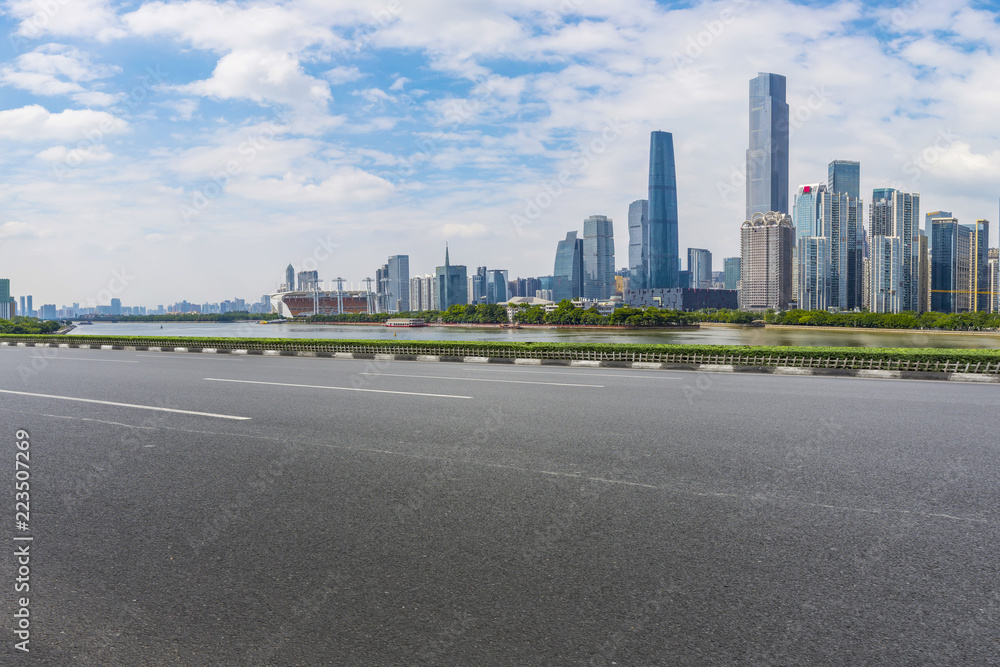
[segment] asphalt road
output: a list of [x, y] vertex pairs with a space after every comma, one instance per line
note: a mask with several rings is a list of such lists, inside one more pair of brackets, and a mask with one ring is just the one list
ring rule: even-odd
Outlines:
[[[8, 542], [0, 573], [5, 628], [0, 663], [68, 665], [1000, 665], [1000, 460], [997, 433], [1000, 386], [836, 378], [222, 356], [174, 353], [0, 348], [0, 484], [7, 512], [0, 538]], [[30, 535], [30, 655], [16, 650], [17, 568], [14, 537]], [[14, 529], [15, 430], [30, 431], [30, 531]]]

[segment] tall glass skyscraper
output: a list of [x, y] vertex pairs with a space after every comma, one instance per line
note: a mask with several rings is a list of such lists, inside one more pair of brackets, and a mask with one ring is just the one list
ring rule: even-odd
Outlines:
[[648, 202], [648, 231], [649, 235], [648, 256], [648, 275], [645, 288], [677, 288], [679, 284], [679, 265], [678, 214], [675, 159], [671, 132], [653, 131], [651, 135], [649, 169]]
[[553, 300], [557, 302], [566, 299], [573, 299], [581, 297], [583, 293], [583, 239], [578, 239], [576, 230], [567, 233], [566, 239], [558, 242], [552, 279]]
[[388, 257], [388, 265], [389, 291], [388, 300], [389, 312], [395, 313], [400, 312], [406, 312], [410, 310], [409, 301], [409, 260], [408, 255], [397, 255]]
[[828, 181], [827, 186], [830, 192], [837, 194], [844, 194], [853, 199], [860, 199], [860, 163], [855, 161], [835, 160], [828, 165]]
[[789, 110], [786, 100], [786, 78], [780, 74], [760, 73], [750, 82], [749, 113], [750, 117], [749, 134], [749, 147], [746, 154], [746, 220], [751, 220], [755, 213], [765, 213], [769, 211], [788, 213], [789, 132]]
[[583, 297], [589, 299], [608, 299], [615, 293], [613, 223], [611, 219], [602, 215], [596, 215], [584, 219], [583, 260], [584, 277], [583, 290]]
[[648, 255], [649, 249], [648, 200], [638, 200], [630, 203], [628, 217], [629, 241], [629, 284], [631, 290], [645, 289], [648, 278]]
[[690, 283], [690, 288], [703, 289], [711, 289], [713, 281], [712, 278], [712, 257], [711, 252], [706, 249], [692, 248], [688, 248], [688, 270], [691, 274]]
[[[877, 237], [897, 237], [900, 241], [902, 276], [898, 281], [894, 279], [891, 283], [901, 285], [901, 293], [898, 299], [893, 301], [903, 311], [918, 311], [920, 298], [919, 211], [920, 193], [904, 193], [891, 188], [882, 188], [873, 190], [873, 200], [870, 208], [869, 223], [869, 245], [873, 246], [877, 241]], [[876, 309], [876, 301], [871, 299], [871, 308]], [[876, 288], [873, 277], [871, 284], [872, 291]]]

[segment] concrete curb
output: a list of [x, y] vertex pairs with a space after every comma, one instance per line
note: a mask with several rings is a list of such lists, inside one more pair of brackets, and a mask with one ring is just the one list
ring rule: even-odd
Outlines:
[[718, 364], [691, 364], [656, 362], [599, 361], [588, 360], [517, 358], [471, 357], [427, 355], [271, 350], [228, 349], [186, 347], [156, 347], [77, 344], [33, 343], [0, 341], [0, 347], [66, 348], [186, 353], [278, 356], [384, 361], [401, 361], [485, 364], [504, 364], [524, 366], [552, 366], [586, 368], [623, 368], [641, 370], [688, 371], [717, 373], [746, 373], [799, 376], [855, 377], [865, 379], [926, 380], [1000, 384], [1000, 375], [981, 373], [911, 371], [896, 371], [872, 369], [817, 368], [772, 366], [741, 366]]

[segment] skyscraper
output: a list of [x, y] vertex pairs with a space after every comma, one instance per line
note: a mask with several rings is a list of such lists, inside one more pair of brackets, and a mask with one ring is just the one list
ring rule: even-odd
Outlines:
[[[918, 311], [920, 302], [919, 205], [920, 193], [904, 193], [891, 188], [874, 189], [869, 218], [869, 238], [870, 252], [874, 254], [878, 236], [893, 237], [900, 239], [901, 265], [902, 274], [899, 279], [891, 281], [901, 292], [897, 300], [893, 301], [882, 300], [881, 303], [891, 303], [898, 304], [899, 311]], [[874, 312], [884, 312], [877, 310], [879, 305], [872, 299], [870, 306]], [[874, 273], [871, 282], [872, 295], [876, 287]]]
[[15, 314], [15, 301], [10, 295], [10, 280], [5, 278], [0, 280], [0, 319], [12, 319]]
[[691, 283], [689, 287], [699, 289], [711, 289], [713, 281], [712, 278], [712, 257], [711, 252], [706, 249], [692, 248], [688, 248], [688, 270], [691, 275]]
[[791, 277], [792, 273], [792, 249], [795, 243], [794, 230], [791, 216], [778, 212], [756, 213], [753, 218], [742, 223], [741, 232], [741, 274], [740, 309], [762, 311], [768, 309], [785, 310], [792, 297]]
[[972, 252], [972, 269], [974, 273], [972, 290], [974, 301], [974, 309], [978, 312], [990, 312], [990, 285], [988, 256], [989, 250], [989, 220], [979, 219], [973, 227], [974, 236]]
[[739, 289], [741, 257], [724, 258], [724, 281], [725, 289], [730, 290], [735, 290]]
[[676, 288], [679, 284], [679, 270], [678, 212], [675, 163], [672, 134], [668, 132], [656, 131], [651, 132], [648, 192], [648, 273], [645, 288]]
[[1000, 249], [996, 248], [991, 248], [988, 252], [988, 268], [990, 299], [990, 313], [996, 313], [1000, 312]]
[[845, 310], [851, 310], [862, 305], [863, 270], [863, 254], [862, 231], [863, 205], [860, 199], [853, 199], [842, 193], [834, 193], [828, 190], [821, 194], [821, 223], [822, 235], [829, 240], [829, 293], [828, 306]]
[[293, 291], [295, 287], [295, 272], [293, 267], [290, 263], [286, 268], [285, 275], [285, 286], [283, 291]]
[[553, 298], [556, 302], [567, 299], [575, 299], [583, 296], [583, 239], [578, 239], [576, 230], [567, 233], [566, 239], [558, 243], [554, 266], [552, 284]]
[[649, 264], [648, 257], [649, 249], [648, 200], [637, 200], [630, 204], [628, 214], [629, 244], [629, 278], [630, 290], [645, 289], [648, 278], [648, 270]]
[[835, 160], [828, 164], [828, 190], [834, 193], [845, 194], [854, 199], [860, 199], [860, 163], [855, 161]]
[[26, 304], [25, 297], [21, 296], [19, 300], [20, 302], [20, 308], [18, 314], [22, 316], [27, 316], [26, 309]]
[[408, 255], [397, 255], [388, 257], [388, 311], [392, 313], [406, 312], [410, 310], [409, 299], [409, 260]]
[[614, 293], [614, 258], [613, 221], [604, 215], [595, 215], [584, 219], [583, 260], [584, 277], [583, 290], [583, 297], [589, 299], [609, 299]]
[[788, 213], [789, 129], [789, 110], [786, 100], [786, 80], [784, 76], [770, 73], [761, 73], [750, 81], [749, 114], [749, 147], [746, 154], [746, 221], [752, 221], [754, 214], [772, 212]]
[[798, 263], [799, 292], [797, 298], [798, 308], [806, 310], [825, 310], [829, 307], [830, 288], [829, 284], [830, 274], [830, 240], [823, 236], [807, 236], [798, 239], [796, 250], [796, 259]]
[[465, 265], [451, 265], [447, 245], [446, 248], [445, 266], [437, 267], [435, 278], [437, 285], [438, 310], [446, 310], [454, 305], [464, 305], [468, 302], [467, 287], [467, 271]]

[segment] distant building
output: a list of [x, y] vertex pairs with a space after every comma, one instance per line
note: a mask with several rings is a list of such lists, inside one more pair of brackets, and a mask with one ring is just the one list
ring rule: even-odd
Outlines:
[[919, 268], [919, 294], [918, 313], [923, 313], [931, 310], [931, 270], [929, 240], [928, 235], [921, 229], [918, 240]]
[[654, 130], [651, 134], [650, 147], [648, 191], [648, 226], [647, 273], [644, 282], [646, 288], [678, 288], [680, 265], [678, 231], [678, 200], [676, 182], [676, 169], [672, 133]]
[[10, 294], [10, 280], [5, 278], [0, 279], [0, 319], [12, 319], [16, 313], [16, 308], [15, 301]]
[[936, 217], [931, 220], [931, 262], [931, 309], [936, 312], [950, 313], [969, 312], [973, 306], [972, 293], [973, 277], [973, 250], [976, 246], [975, 232], [973, 228], [959, 224], [955, 217]]
[[760, 73], [750, 81], [749, 114], [749, 147], [746, 154], [746, 221], [752, 221], [757, 213], [763, 215], [770, 212], [789, 213], [788, 198], [789, 180], [789, 108], [786, 102], [786, 77], [771, 73]]
[[445, 265], [436, 268], [435, 280], [437, 289], [437, 309], [443, 311], [454, 305], [463, 305], [468, 303], [467, 284], [467, 268], [463, 265], [450, 265], [449, 251], [446, 245]]
[[806, 310], [826, 310], [830, 304], [830, 240], [823, 236], [799, 237], [795, 255], [798, 263], [798, 271], [799, 287], [797, 299], [798, 308]]
[[566, 299], [573, 299], [580, 298], [583, 293], [583, 239], [578, 239], [576, 230], [567, 233], [566, 239], [558, 242], [555, 260], [551, 288], [557, 302]]
[[976, 221], [973, 229], [974, 235], [971, 260], [973, 273], [971, 291], [974, 296], [974, 310], [978, 312], [990, 312], [990, 299], [991, 301], [988, 255], [989, 257], [989, 220], [980, 219]]
[[988, 250], [988, 268], [990, 299], [990, 313], [1000, 313], [1000, 249], [993, 248]]
[[629, 243], [629, 280], [631, 289], [644, 289], [648, 280], [649, 260], [649, 204], [648, 200], [638, 200], [630, 203], [628, 215]]
[[741, 257], [724, 258], [724, 285], [726, 290], [738, 290], [740, 282], [740, 271]]
[[711, 289], [713, 281], [712, 274], [712, 253], [706, 249], [694, 248], [688, 248], [687, 254], [688, 258], [688, 270], [691, 275], [691, 283], [689, 287], [699, 289]]
[[396, 255], [388, 257], [388, 287], [387, 298], [388, 312], [396, 313], [409, 311], [409, 255]]
[[778, 212], [771, 211], [766, 213], [755, 213], [752, 220], [745, 221], [741, 228], [741, 271], [740, 308], [746, 310], [786, 309], [792, 299], [791, 279], [792, 269], [792, 250], [794, 243], [794, 229], [791, 216]]
[[667, 289], [659, 288], [639, 290], [626, 290], [623, 297], [624, 304], [636, 308], [643, 308], [652, 307], [669, 310], [693, 311], [707, 309], [725, 309], [736, 310], [739, 306], [738, 292], [734, 290], [702, 289], [674, 288]]
[[486, 303], [490, 304], [494, 304], [506, 301], [509, 297], [508, 292], [508, 274], [507, 270], [497, 270], [493, 269], [486, 272]]
[[[869, 218], [869, 253], [874, 254], [878, 236], [899, 238], [902, 261], [901, 284], [901, 293], [898, 299], [879, 303], [894, 303], [899, 310], [893, 311], [882, 311], [876, 310], [879, 306], [875, 300], [871, 300], [870, 308], [875, 312], [887, 312], [918, 311], [920, 299], [919, 234], [919, 193], [904, 193], [891, 188], [874, 189]], [[873, 277], [871, 281], [872, 295], [878, 289], [883, 288], [876, 285], [877, 280]]]
[[282, 291], [290, 291], [294, 290], [295, 286], [295, 274], [293, 266], [290, 264], [286, 267], [285, 274], [285, 281], [284, 286]]
[[869, 264], [871, 273], [869, 302], [871, 311], [881, 313], [897, 313], [902, 311], [902, 300], [905, 282], [903, 272], [903, 262], [902, 241], [898, 237], [879, 235], [872, 237], [870, 249]]
[[298, 291], [316, 291], [320, 289], [318, 271], [314, 270], [309, 271], [302, 271], [297, 274], [298, 280]]
[[595, 215], [584, 219], [583, 262], [584, 276], [583, 297], [587, 299], [609, 299], [614, 292], [615, 255], [613, 233], [613, 221], [605, 215]]
[[828, 178], [827, 187], [830, 192], [838, 194], [844, 194], [853, 199], [860, 199], [860, 163], [856, 161], [834, 160], [828, 164]]

